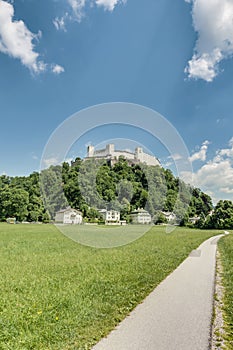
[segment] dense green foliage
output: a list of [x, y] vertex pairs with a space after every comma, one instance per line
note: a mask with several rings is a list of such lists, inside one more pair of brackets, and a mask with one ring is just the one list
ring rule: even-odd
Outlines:
[[217, 204], [214, 209], [210, 214], [205, 217], [203, 213], [199, 221], [198, 221], [196, 226], [199, 228], [214, 229], [233, 229], [233, 204], [231, 201], [227, 200], [220, 200]]
[[25, 220], [32, 221], [39, 221], [48, 222], [50, 219], [50, 215], [46, 210], [43, 203], [40, 190], [39, 181], [39, 173], [34, 173], [27, 177], [17, 177], [11, 178], [5, 175], [0, 176], [0, 220], [3, 221], [10, 217], [15, 217], [19, 221]]
[[142, 165], [129, 165], [122, 157], [113, 167], [106, 163], [101, 164], [95, 161], [88, 161], [84, 162], [80, 159], [76, 159], [71, 166], [66, 162], [62, 166], [53, 166], [41, 172], [41, 189], [44, 196], [45, 206], [42, 200], [39, 182], [39, 176], [36, 172], [27, 177], [19, 177], [11, 178], [4, 176], [0, 176], [0, 219], [4, 220], [10, 216], [15, 216], [17, 220], [40, 221], [48, 220], [49, 216], [44, 207], [48, 208], [50, 216], [54, 217], [56, 211], [68, 205], [81, 210], [89, 220], [94, 220], [99, 217], [96, 208], [113, 208], [121, 211], [121, 217], [129, 222], [129, 215], [131, 211], [139, 207], [146, 208], [152, 215], [156, 215], [159, 211], [174, 211], [180, 221], [187, 211], [187, 216], [206, 214], [212, 209], [211, 198], [198, 189], [193, 189], [178, 179], [174, 177], [171, 171], [158, 167], [153, 167]]
[[125, 159], [120, 158], [118, 162], [111, 166], [106, 162], [88, 161], [83, 162], [80, 158], [75, 160], [70, 167], [69, 163], [64, 163], [62, 169], [62, 179], [64, 186], [65, 195], [70, 205], [75, 208], [79, 208], [83, 211], [85, 215], [89, 216], [87, 205], [96, 208], [101, 208], [116, 209], [121, 211], [121, 218], [129, 221], [129, 215], [132, 210], [139, 208], [144, 208], [148, 210], [152, 216], [157, 215], [161, 211], [173, 211], [180, 222], [187, 213], [187, 217], [203, 214], [207, 215], [212, 208], [212, 202], [210, 197], [197, 188], [193, 188], [174, 176], [170, 170], [166, 170], [158, 166], [149, 166], [142, 164], [136, 164], [130, 165]]
[[[106, 162], [99, 162], [94, 160], [84, 161], [78, 158], [70, 165], [64, 162], [62, 166], [52, 166], [41, 172], [39, 181], [39, 173], [34, 173], [27, 177], [19, 177], [11, 178], [4, 175], [0, 177], [0, 220], [4, 221], [8, 217], [14, 216], [19, 221], [25, 220], [30, 221], [48, 221], [49, 217], [54, 218], [56, 211], [68, 206], [81, 210], [86, 220], [95, 221], [101, 218], [97, 209], [104, 208], [120, 210], [122, 219], [130, 221], [130, 211], [139, 208], [144, 208], [148, 210], [156, 222], [160, 211], [174, 212], [179, 223], [184, 226], [189, 222], [189, 217], [202, 215], [206, 216], [212, 208], [212, 202], [210, 197], [197, 188], [193, 188], [174, 176], [170, 170], [166, 170], [158, 166], [148, 166], [141, 164], [129, 164], [123, 157], [112, 166]], [[161, 214], [158, 222], [165, 222]]]
[[209, 231], [191, 230], [184, 228], [178, 228], [170, 234], [166, 234], [164, 227], [154, 227], [142, 238], [129, 245], [114, 249], [95, 249], [82, 246], [65, 237], [52, 225], [9, 225], [2, 223], [0, 229], [0, 350], [27, 350], [31, 349], [38, 350], [44, 349], [55, 350], [68, 349], [72, 350], [91, 349], [92, 345], [105, 335], [137, 305], [157, 285], [187, 257], [191, 250], [195, 249], [202, 241], [210, 237], [213, 233]]
[[233, 235], [222, 237], [218, 244], [220, 253], [222, 266], [223, 268], [223, 272], [222, 276], [223, 280], [224, 292], [223, 307], [225, 319], [225, 335], [224, 339], [225, 345], [224, 349], [233, 349], [233, 341], [232, 337], [233, 331], [233, 258], [232, 260], [233, 254]]

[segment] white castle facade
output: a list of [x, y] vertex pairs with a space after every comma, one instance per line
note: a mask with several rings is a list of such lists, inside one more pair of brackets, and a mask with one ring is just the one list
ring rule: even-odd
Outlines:
[[95, 151], [95, 147], [91, 145], [87, 147], [87, 156], [85, 159], [100, 159], [108, 160], [113, 164], [118, 161], [119, 157], [122, 156], [131, 163], [133, 164], [142, 163], [152, 166], [161, 166], [159, 160], [155, 157], [144, 152], [142, 148], [138, 147], [136, 148], [134, 153], [124, 150], [115, 150], [115, 145], [113, 144], [107, 144], [105, 148], [106, 149], [96, 150]]

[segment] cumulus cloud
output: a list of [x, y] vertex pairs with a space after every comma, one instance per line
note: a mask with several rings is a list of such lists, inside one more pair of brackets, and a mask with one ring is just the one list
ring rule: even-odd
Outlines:
[[76, 19], [80, 22], [83, 16], [83, 10], [86, 4], [86, 0], [68, 0], [68, 4], [70, 5], [72, 9]]
[[185, 181], [189, 181], [189, 180], [193, 174], [193, 185], [199, 187], [205, 191], [212, 196], [215, 202], [221, 199], [226, 199], [233, 200], [233, 139], [231, 139], [229, 143], [227, 148], [221, 149], [217, 151], [213, 158], [192, 174], [186, 172], [181, 174], [181, 176]]
[[65, 72], [64, 67], [61, 66], [57, 64], [52, 66], [52, 71], [53, 73], [58, 75], [64, 72], [64, 70]]
[[66, 30], [66, 22], [70, 20], [77, 20], [75, 21], [81, 22], [81, 21], [85, 14], [85, 7], [89, 5], [91, 8], [95, 5], [99, 7], [102, 7], [104, 10], [112, 12], [118, 4], [124, 4], [128, 1], [126, 0], [67, 0], [67, 2], [70, 7], [72, 11], [72, 13], [67, 13], [63, 16], [59, 18], [60, 17], [56, 17], [53, 21], [54, 24], [57, 30]]
[[34, 42], [41, 37], [41, 32], [35, 34], [30, 31], [22, 20], [17, 21], [13, 20], [14, 14], [14, 10], [13, 5], [5, 1], [0, 0], [0, 51], [12, 57], [20, 60], [24, 66], [25, 66], [35, 73], [38, 73], [46, 70], [46, 65], [43, 61], [39, 59], [39, 55], [34, 49]]
[[195, 153], [191, 156], [189, 157], [189, 161], [192, 162], [199, 160], [201, 161], [205, 161], [206, 159], [207, 152], [208, 148], [208, 145], [211, 143], [208, 141], [204, 141], [199, 151]]
[[113, 11], [115, 7], [118, 3], [126, 3], [126, 0], [97, 0], [95, 1], [97, 6], [103, 6], [105, 10]]
[[208, 82], [212, 82], [219, 72], [219, 63], [224, 59], [230, 57], [233, 53], [233, 0], [184, 0], [192, 4], [192, 9], [193, 25], [196, 32], [198, 33], [198, 37], [192, 59], [189, 61], [185, 71], [190, 78], [198, 79], [202, 79]]
[[35, 44], [42, 36], [41, 30], [36, 34], [32, 33], [27, 27], [25, 23], [21, 20], [14, 20], [14, 9], [13, 4], [6, 1], [0, 0], [0, 52], [1, 52], [21, 61], [21, 62], [25, 67], [29, 68], [32, 73], [40, 73], [45, 71], [49, 68], [55, 74], [59, 74], [64, 72], [64, 68], [60, 66], [55, 64], [49, 65], [39, 58], [39, 53], [35, 51]]

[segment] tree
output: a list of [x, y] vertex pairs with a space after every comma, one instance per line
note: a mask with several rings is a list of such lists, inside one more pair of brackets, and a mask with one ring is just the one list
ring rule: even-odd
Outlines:
[[233, 203], [229, 200], [220, 200], [217, 204], [214, 210], [212, 217], [211, 216], [210, 226], [217, 229], [233, 229]]
[[42, 222], [45, 223], [49, 223], [51, 219], [51, 217], [47, 209], [42, 215]]
[[183, 226], [185, 226], [187, 224], [188, 220], [188, 205], [180, 200], [179, 198], [176, 202], [174, 209], [174, 212], [177, 218], [178, 223], [179, 223]]
[[65, 196], [64, 191], [62, 177], [62, 167], [58, 165], [59, 166], [51, 166], [47, 169], [43, 170], [40, 175], [40, 183], [42, 195], [46, 210], [48, 210], [51, 217], [54, 218], [56, 212], [59, 210], [68, 206], [68, 202]]
[[8, 185], [7, 186], [0, 190], [0, 206], [1, 220], [5, 220], [8, 217], [15, 217], [17, 221], [21, 221], [25, 219], [28, 213], [27, 207], [29, 203], [29, 197], [28, 193], [24, 190], [20, 188], [15, 188]]
[[161, 224], [165, 223], [164, 224], [168, 223], [168, 221], [166, 217], [163, 213], [159, 212], [158, 212], [154, 215], [153, 220], [154, 224]]
[[180, 222], [180, 226], [189, 226], [189, 217], [188, 212], [186, 212], [181, 216], [183, 217], [179, 218]]
[[[124, 157], [120, 157], [113, 166], [107, 161], [75, 159], [71, 165], [65, 161], [62, 165], [52, 166], [39, 173], [35, 172], [26, 177], [9, 177], [5, 175], [0, 176], [0, 220], [4, 220], [10, 213], [17, 212], [19, 217], [24, 217], [29, 221], [43, 221], [48, 209], [50, 218], [54, 218], [56, 211], [69, 206], [82, 211], [83, 216], [94, 220], [94, 216], [98, 217], [96, 209], [104, 208], [120, 210], [122, 219], [128, 219], [131, 211], [139, 207], [146, 208], [152, 216], [159, 211], [175, 212], [182, 225], [187, 223], [189, 217], [203, 215], [207, 218], [204, 225], [223, 226], [221, 219], [214, 217], [215, 222], [207, 216], [213, 207], [210, 197], [197, 188], [193, 188], [174, 176], [171, 171], [158, 166], [150, 166], [143, 164], [130, 164]], [[28, 206], [20, 213], [11, 206], [6, 200], [7, 196], [16, 202], [20, 200], [12, 197], [13, 189], [27, 193], [28, 199], [24, 201]], [[231, 219], [224, 218], [224, 224], [231, 225]]]

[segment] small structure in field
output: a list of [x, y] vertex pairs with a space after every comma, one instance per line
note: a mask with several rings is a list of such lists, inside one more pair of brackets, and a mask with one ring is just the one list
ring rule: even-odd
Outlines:
[[126, 226], [127, 225], [127, 221], [125, 220], [120, 220], [120, 225], [122, 226]]
[[78, 210], [70, 208], [65, 208], [67, 209], [63, 209], [57, 212], [56, 211], [55, 219], [55, 223], [60, 224], [81, 224], [83, 219], [82, 213]]
[[12, 218], [14, 217], [10, 218], [7, 218], [6, 221], [8, 224], [16, 224], [16, 218]]
[[110, 210], [102, 209], [98, 212], [102, 215], [105, 222], [105, 225], [121, 225], [120, 216], [120, 212], [115, 210]]
[[150, 216], [149, 212], [142, 208], [137, 208], [139, 209], [135, 210], [130, 214], [132, 221], [133, 224], [150, 224], [152, 220], [151, 215]]
[[200, 217], [198, 216], [194, 217], [189, 218], [189, 222], [194, 225], [200, 220]]

